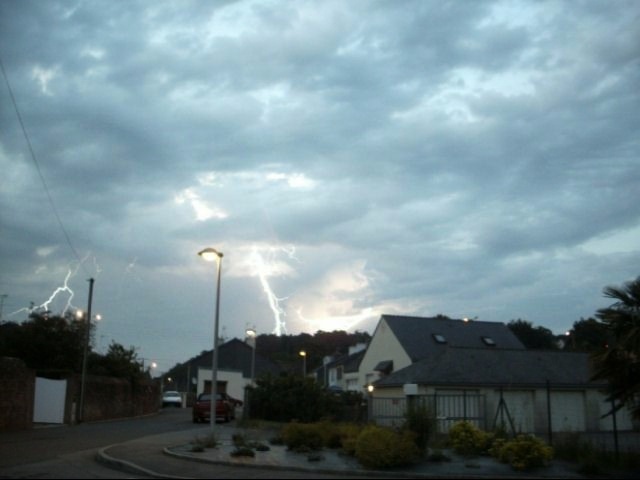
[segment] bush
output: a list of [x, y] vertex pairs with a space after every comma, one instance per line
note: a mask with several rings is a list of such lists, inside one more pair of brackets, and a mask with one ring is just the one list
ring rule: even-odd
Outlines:
[[452, 449], [457, 453], [464, 455], [476, 455], [486, 453], [491, 446], [493, 439], [492, 435], [481, 430], [473, 424], [467, 421], [461, 421], [453, 425], [449, 432], [449, 442]]
[[356, 424], [344, 424], [340, 426], [340, 431], [341, 447], [344, 453], [351, 456], [355, 456], [356, 452], [356, 445], [357, 439], [364, 427]]
[[308, 450], [318, 450], [322, 448], [323, 444], [323, 437], [321, 431], [317, 424], [307, 424], [292, 422], [283, 427], [281, 434], [283, 442], [289, 450], [297, 451]]
[[535, 436], [522, 434], [511, 440], [497, 440], [491, 450], [492, 454], [500, 461], [508, 464], [516, 470], [522, 471], [547, 466], [553, 457], [553, 448], [547, 445], [541, 440]]
[[404, 417], [405, 421], [402, 428], [410, 431], [415, 434], [416, 444], [418, 448], [421, 452], [425, 452], [428, 446], [429, 441], [435, 426], [435, 417], [425, 403], [410, 402]]
[[250, 416], [255, 419], [284, 422], [294, 418], [302, 422], [310, 422], [319, 421], [322, 417], [334, 417], [340, 402], [320, 385], [311, 379], [293, 375], [279, 376], [271, 376], [267, 375], [256, 379], [256, 387], [248, 389]]
[[196, 450], [193, 451], [202, 451], [206, 448], [216, 448], [218, 444], [215, 434], [211, 433], [201, 437], [197, 437], [191, 442], [193, 446]]
[[319, 423], [318, 422], [317, 427], [318, 431], [322, 438], [322, 446], [333, 449], [341, 447], [341, 430], [340, 425], [333, 422], [323, 421]]
[[399, 433], [391, 429], [372, 425], [363, 429], [356, 440], [355, 453], [356, 458], [364, 467], [378, 469], [390, 468], [404, 466], [411, 464], [419, 457], [419, 452], [415, 442], [414, 434], [406, 431]]

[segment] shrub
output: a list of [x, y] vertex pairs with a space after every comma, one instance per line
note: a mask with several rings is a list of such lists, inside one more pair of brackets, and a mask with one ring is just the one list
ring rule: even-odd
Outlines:
[[409, 432], [397, 432], [389, 428], [372, 425], [363, 429], [356, 440], [355, 453], [356, 458], [364, 467], [379, 469], [390, 468], [409, 465], [417, 459], [419, 455], [418, 449], [415, 443], [415, 439], [413, 434]]
[[[192, 444], [196, 449], [203, 448], [201, 449], [208, 448], [213, 448], [217, 447], [218, 443], [216, 439], [215, 434], [211, 433], [207, 435], [202, 437], [196, 437]], [[196, 450], [199, 451], [204, 451], [202, 450]]]
[[320, 428], [316, 425], [312, 424], [307, 424], [292, 422], [283, 427], [282, 432], [282, 440], [289, 450], [299, 451], [302, 449], [317, 450], [322, 448], [323, 444], [323, 439]]
[[341, 447], [344, 453], [351, 456], [355, 456], [356, 452], [356, 442], [358, 437], [362, 431], [364, 427], [354, 424], [344, 424], [340, 426], [340, 431]]
[[449, 443], [454, 451], [462, 455], [475, 455], [487, 452], [491, 445], [493, 438], [490, 434], [481, 430], [473, 424], [467, 421], [461, 421], [453, 425], [449, 432]]
[[245, 446], [246, 444], [246, 440], [244, 434], [234, 433], [232, 436], [232, 443], [237, 447]]
[[410, 402], [404, 416], [405, 420], [402, 428], [410, 431], [414, 433], [418, 449], [422, 452], [426, 451], [431, 436], [435, 426], [435, 418], [433, 414], [426, 404], [422, 402], [418, 403], [414, 402]]
[[553, 448], [547, 445], [541, 440], [534, 436], [521, 434], [511, 440], [497, 440], [491, 450], [492, 454], [500, 461], [508, 464], [516, 470], [522, 471], [547, 466], [553, 457]]
[[322, 438], [322, 446], [329, 448], [337, 448], [341, 447], [341, 430], [340, 425], [333, 422], [323, 421], [319, 423], [318, 422], [317, 427], [318, 431]]

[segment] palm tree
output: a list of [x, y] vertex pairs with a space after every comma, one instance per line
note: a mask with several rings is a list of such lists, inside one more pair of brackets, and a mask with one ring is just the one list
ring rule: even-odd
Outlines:
[[608, 380], [608, 398], [614, 406], [610, 414], [626, 405], [630, 410], [634, 418], [640, 419], [640, 276], [634, 280], [625, 283], [623, 287], [606, 287], [603, 291], [605, 297], [618, 300], [610, 306], [599, 310], [595, 316], [603, 322], [609, 337], [608, 345], [592, 355], [594, 370], [593, 380]]

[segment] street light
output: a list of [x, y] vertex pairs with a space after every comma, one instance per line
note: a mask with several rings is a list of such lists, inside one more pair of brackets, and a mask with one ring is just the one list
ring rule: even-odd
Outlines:
[[255, 371], [255, 356], [256, 352], [257, 334], [255, 327], [253, 327], [246, 330], [246, 335], [248, 340], [249, 346], [250, 344], [252, 348], [251, 371], [251, 384], [254, 385]]
[[207, 261], [216, 261], [217, 267], [217, 282], [216, 301], [214, 327], [213, 349], [212, 356], [212, 379], [211, 390], [210, 413], [210, 423], [212, 434], [215, 430], [216, 416], [217, 390], [218, 347], [219, 312], [220, 298], [221, 264], [223, 254], [212, 248], [206, 248], [197, 254]]
[[306, 377], [306, 358], [307, 354], [306, 351], [302, 350], [299, 353], [299, 355], [303, 357], [303, 377]]

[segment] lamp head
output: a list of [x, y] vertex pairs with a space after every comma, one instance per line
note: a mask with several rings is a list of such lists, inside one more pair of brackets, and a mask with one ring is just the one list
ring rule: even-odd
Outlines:
[[223, 256], [222, 252], [219, 252], [213, 248], [209, 247], [208, 247], [199, 252], [198, 251], [198, 255], [202, 257], [204, 260], [209, 261], [213, 261], [219, 259], [221, 259]]

